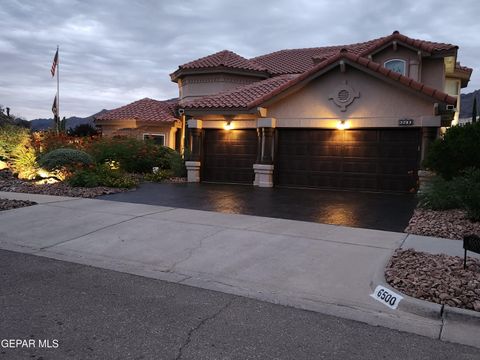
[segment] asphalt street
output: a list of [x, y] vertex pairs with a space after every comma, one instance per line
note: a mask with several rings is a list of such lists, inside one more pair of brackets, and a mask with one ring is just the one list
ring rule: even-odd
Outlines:
[[[316, 313], [202, 289], [106, 270], [29, 255], [0, 250], [0, 341], [0, 359], [258, 359], [437, 359], [479, 359], [480, 353], [478, 349]], [[5, 348], [6, 339], [35, 340], [36, 347]], [[58, 347], [49, 349], [38, 348], [38, 340], [49, 340], [50, 346], [58, 340]]]

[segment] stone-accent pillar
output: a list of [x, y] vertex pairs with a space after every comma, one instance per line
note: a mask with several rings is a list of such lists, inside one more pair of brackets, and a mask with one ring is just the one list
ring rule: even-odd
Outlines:
[[274, 154], [275, 146], [274, 136], [275, 130], [275, 118], [263, 118], [257, 120], [258, 148], [256, 164], [253, 165], [255, 176], [254, 185], [261, 187], [273, 187]]
[[190, 182], [200, 182], [200, 172], [201, 162], [199, 161], [186, 161], [185, 164], [187, 171], [187, 181]]
[[195, 119], [188, 120], [189, 136], [189, 150], [190, 152], [188, 160], [185, 163], [187, 170], [187, 182], [200, 182], [201, 156], [202, 156], [203, 142], [202, 121]]

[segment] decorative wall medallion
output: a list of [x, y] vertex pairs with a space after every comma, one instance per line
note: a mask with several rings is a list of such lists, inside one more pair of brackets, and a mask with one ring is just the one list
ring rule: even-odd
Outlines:
[[352, 104], [355, 99], [360, 97], [360, 92], [356, 91], [345, 81], [344, 83], [336, 87], [334, 91], [330, 94], [329, 99], [333, 101], [340, 109], [343, 113], [346, 109], [350, 104]]

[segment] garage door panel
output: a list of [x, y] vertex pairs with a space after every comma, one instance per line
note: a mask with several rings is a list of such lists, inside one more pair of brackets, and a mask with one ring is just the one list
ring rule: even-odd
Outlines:
[[255, 129], [241, 130], [232, 130], [204, 129], [204, 150], [202, 166], [202, 181], [211, 182], [242, 183], [253, 183], [254, 176], [253, 165], [255, 163], [257, 151], [257, 135]]
[[344, 161], [342, 170], [346, 173], [366, 173], [375, 174], [377, 171], [377, 164], [376, 162], [368, 161]]
[[342, 172], [342, 163], [338, 161], [338, 158], [316, 157], [311, 157], [309, 164], [307, 161], [306, 163], [308, 166], [306, 170], [310, 169], [313, 172], [317, 171], [324, 172]]
[[[376, 143], [378, 140], [378, 132], [375, 130], [350, 130], [346, 132], [344, 132], [343, 141], [348, 142], [371, 142]], [[340, 142], [343, 139], [339, 139]]]
[[376, 190], [378, 187], [378, 180], [376, 175], [366, 175], [360, 176], [344, 174], [341, 179], [341, 188], [354, 190], [358, 189], [369, 190]]
[[416, 187], [419, 156], [419, 129], [358, 129], [341, 131], [335, 130], [305, 129], [278, 129], [278, 138], [275, 171], [275, 182], [279, 185], [298, 187], [311, 187], [341, 189], [353, 189], [383, 191], [408, 192]]
[[[337, 132], [339, 131], [333, 130], [325, 130], [321, 132], [316, 131], [312, 131], [308, 132], [304, 135], [304, 137], [307, 141], [311, 143], [314, 142], [337, 142], [342, 140], [342, 135]], [[299, 128], [298, 132], [304, 132], [304, 130]]]
[[310, 154], [315, 154], [315, 156], [342, 156], [342, 146], [340, 145], [331, 144], [327, 143], [312, 143], [308, 146], [308, 150], [307, 155]]
[[374, 145], [368, 144], [361, 143], [353, 145], [349, 144], [343, 146], [343, 157], [362, 158], [377, 158], [379, 155], [379, 150], [377, 145], [373, 144]]

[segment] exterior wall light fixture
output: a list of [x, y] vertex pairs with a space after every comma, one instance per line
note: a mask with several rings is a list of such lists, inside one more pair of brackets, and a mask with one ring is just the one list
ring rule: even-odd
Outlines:
[[342, 130], [349, 129], [350, 127], [350, 123], [348, 121], [344, 120], [339, 120], [336, 125], [336, 126], [338, 130]]
[[224, 129], [227, 130], [231, 130], [233, 127], [231, 121], [226, 121], [225, 126], [224, 124]]

